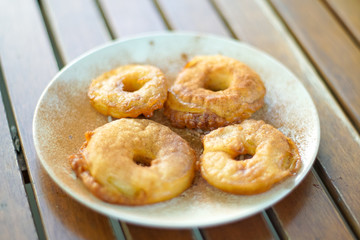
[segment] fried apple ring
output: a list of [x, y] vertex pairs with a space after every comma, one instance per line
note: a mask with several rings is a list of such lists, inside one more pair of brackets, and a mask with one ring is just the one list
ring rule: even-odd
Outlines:
[[130, 119], [124, 118], [106, 124], [86, 134], [86, 141], [78, 153], [69, 157], [72, 168], [88, 189], [96, 196], [106, 202], [125, 205], [139, 205], [150, 204], [170, 199], [180, 194], [190, 186], [194, 177], [195, 165], [195, 152], [186, 141], [167, 127], [147, 119]]
[[[204, 151], [200, 159], [201, 173], [208, 183], [224, 191], [236, 194], [245, 194], [247, 195], [261, 193], [267, 191], [276, 183], [281, 181], [289, 176], [296, 174], [300, 168], [301, 162], [297, 147], [293, 141], [271, 125], [267, 124], [260, 120], [246, 120], [239, 124], [232, 125], [217, 129], [204, 136], [203, 141]], [[244, 156], [245, 154], [252, 155], [250, 159], [238, 160], [239, 156]]]
[[88, 92], [88, 96], [92, 105], [96, 110], [105, 115], [109, 115], [116, 118], [132, 117], [136, 117], [142, 114], [147, 117], [151, 117], [153, 115], [153, 111], [162, 107], [167, 97], [167, 89], [165, 76], [160, 69], [150, 65], [125, 65], [104, 73], [92, 81]]
[[185, 127], [190, 128], [200, 128], [205, 130], [212, 129], [238, 122], [250, 117], [253, 113], [262, 107], [264, 103], [264, 97], [266, 90], [262, 81], [258, 75], [254, 71], [244, 64], [234, 59], [219, 55], [213, 56], [197, 56], [187, 63], [183, 69], [178, 75], [173, 85], [169, 90], [164, 113], [170, 120], [174, 126], [181, 128]]
[[72, 168], [88, 189], [97, 197], [107, 202], [126, 205], [141, 205], [154, 203], [171, 199], [186, 190], [191, 184], [194, 177], [195, 165], [195, 153], [185, 140], [165, 126], [147, 119], [131, 119], [123, 118], [106, 124], [86, 134], [86, 141], [78, 153], [69, 157]]

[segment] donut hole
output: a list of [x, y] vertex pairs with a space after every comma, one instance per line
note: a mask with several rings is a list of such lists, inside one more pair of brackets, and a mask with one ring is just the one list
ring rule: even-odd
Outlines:
[[211, 71], [207, 76], [204, 83], [204, 88], [206, 89], [214, 92], [226, 90], [230, 85], [231, 80], [232, 82], [232, 74], [225, 70], [217, 70], [215, 71]]
[[134, 92], [142, 88], [145, 83], [143, 82], [145, 81], [139, 81], [142, 80], [135, 76], [129, 76], [123, 79], [122, 80], [122, 90], [126, 92]]
[[153, 158], [151, 158], [148, 156], [143, 155], [139, 154], [136, 154], [133, 158], [134, 163], [137, 165], [144, 167], [150, 167], [151, 165], [151, 161], [152, 163]]
[[253, 155], [247, 154], [241, 154], [237, 156], [233, 159], [237, 161], [242, 161], [250, 159], [254, 156]]

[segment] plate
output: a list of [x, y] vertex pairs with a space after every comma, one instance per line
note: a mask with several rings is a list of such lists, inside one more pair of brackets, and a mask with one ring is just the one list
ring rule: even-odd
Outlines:
[[[282, 199], [299, 184], [309, 171], [314, 161], [319, 147], [320, 131], [318, 114], [310, 96], [296, 76], [274, 58], [255, 48], [239, 41], [215, 36], [192, 33], [164, 32], [116, 41], [91, 51], [77, 59], [65, 67], [57, 74], [44, 91], [36, 108], [33, 125], [35, 147], [39, 158], [46, 171], [62, 189], [75, 199], [90, 208], [106, 215], [125, 221], [141, 225], [174, 228], [202, 227], [222, 224], [242, 219], [262, 211]], [[68, 162], [68, 156], [76, 152], [85, 140], [84, 133], [108, 122], [108, 118], [96, 112], [91, 106], [87, 98], [87, 90], [91, 80], [102, 73], [120, 65], [132, 63], [151, 64], [159, 67], [171, 82], [189, 59], [196, 55], [212, 55], [220, 54], [237, 59], [247, 64], [261, 76], [267, 89], [264, 107], [251, 118], [261, 119], [271, 124], [295, 141], [299, 149], [303, 164], [298, 174], [284, 181], [265, 193], [251, 196], [240, 196], [222, 192], [208, 185], [199, 175], [192, 186], [181, 195], [169, 201], [146, 206], [133, 207], [108, 204], [94, 197], [75, 176]]]

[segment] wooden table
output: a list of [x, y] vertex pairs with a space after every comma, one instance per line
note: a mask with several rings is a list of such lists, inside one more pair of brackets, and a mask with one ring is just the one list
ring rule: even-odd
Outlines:
[[[0, 85], [1, 89], [0, 110], [0, 177], [0, 239], [177, 239], [360, 239], [360, 80], [360, 0], [157, 0], [37, 0], [0, 0]], [[321, 130], [320, 148], [314, 166], [302, 183], [287, 197], [272, 207], [250, 218], [230, 224], [207, 228], [174, 230], [142, 227], [108, 218], [81, 205], [65, 194], [49, 177], [40, 164], [35, 151], [32, 135], [32, 121], [36, 104], [45, 87], [60, 68], [85, 51], [114, 39], [131, 36], [140, 33], [164, 30], [183, 30], [209, 33], [236, 39], [246, 42], [270, 54], [284, 64], [297, 75], [313, 98], [320, 116]]]

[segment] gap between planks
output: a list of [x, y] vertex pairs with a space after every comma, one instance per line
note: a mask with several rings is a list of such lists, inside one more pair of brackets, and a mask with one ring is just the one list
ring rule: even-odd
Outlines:
[[310, 52], [306, 51], [305, 47], [303, 46], [301, 42], [297, 37], [295, 33], [291, 29], [289, 25], [287, 24], [285, 19], [277, 9], [275, 5], [270, 1], [272, 0], [263, 0], [271, 9], [274, 15], [277, 19], [278, 23], [282, 25], [282, 26], [291, 38], [296, 44], [297, 47], [308, 63], [313, 66], [313, 69], [322, 81], [322, 82], [326, 87], [326, 88], [331, 94], [341, 108], [348, 121], [351, 122], [352, 126], [358, 131], [360, 131], [355, 121], [356, 120], [351, 117], [350, 111], [349, 113], [343, 106], [344, 105], [341, 100], [339, 96], [333, 90], [333, 89], [328, 82], [329, 81], [325, 81], [326, 77], [322, 72], [320, 68], [312, 58]]
[[[336, 191], [336, 187], [332, 183], [322, 166], [320, 162], [316, 160], [311, 170], [323, 189], [326, 194], [339, 215], [345, 224], [350, 233], [356, 238], [356, 234], [352, 222], [356, 221], [352, 216], [346, 206], [342, 204], [341, 195]], [[272, 12], [274, 17], [274, 22], [281, 27], [287, 32], [290, 42], [294, 43], [290, 46], [293, 48], [297, 55], [303, 55], [298, 58], [302, 58], [307, 63], [311, 66], [311, 70], [315, 72], [319, 79], [324, 79], [324, 77], [316, 66], [311, 59], [299, 41], [286, 23], [285, 21], [274, 5], [268, 0], [264, 0], [263, 5], [267, 5], [268, 10]], [[321, 81], [321, 82], [331, 94], [336, 101], [340, 109], [342, 114], [345, 115], [343, 121], [349, 121], [354, 129], [348, 129], [351, 134], [356, 129], [356, 125], [353, 121], [351, 117], [342, 108], [339, 100], [331, 89], [325, 81]], [[359, 141], [359, 137], [354, 133], [354, 140]]]
[[34, 196], [34, 192], [31, 185], [27, 167], [25, 161], [23, 154], [22, 148], [18, 134], [18, 131], [14, 113], [12, 106], [11, 100], [9, 96], [5, 79], [2, 68], [1, 63], [0, 64], [0, 89], [5, 111], [6, 118], [8, 123], [9, 131], [10, 131], [16, 157], [24, 186], [33, 220], [38, 237], [40, 240], [45, 239], [45, 235], [43, 227], [39, 213], [39, 210]]
[[280, 226], [280, 230], [277, 225], [273, 223], [278, 223], [279, 221], [278, 219], [274, 214], [272, 219], [270, 216], [272, 212], [273, 214], [273, 212], [272, 208], [270, 208], [265, 210], [261, 213], [264, 219], [268, 226], [271, 233], [275, 240], [285, 239], [282, 237], [284, 232]]
[[[10, 97], [9, 98], [8, 90], [3, 72], [2, 67], [0, 61], [0, 90], [5, 111], [5, 113], [8, 125], [12, 140], [14, 148], [16, 154], [19, 167], [21, 171], [27, 171], [26, 163], [25, 162], [21, 149], [21, 145], [20, 140], [18, 135], [18, 131], [14, 114]], [[26, 184], [26, 179], [25, 181], [23, 177], [23, 180]]]
[[44, 5], [42, 0], [38, 0], [38, 5], [43, 21], [47, 34], [49, 38], [50, 43], [57, 63], [58, 69], [61, 69], [65, 64], [64, 57], [59, 50], [60, 49], [54, 35], [54, 32], [51, 26], [48, 15], [47, 16], [46, 12], [44, 8]]
[[173, 30], [173, 27], [171, 26], [169, 22], [166, 18], [164, 12], [161, 7], [157, 0], [152, 0], [153, 3], [155, 7], [159, 13], [159, 14], [161, 17], [163, 21], [164, 22], [167, 29], [168, 30]]
[[327, 0], [321, 0], [321, 1], [325, 7], [329, 10], [336, 20], [338, 21], [349, 36], [352, 41], [353, 41], [356, 46], [360, 47], [360, 43], [357, 39], [355, 35], [350, 29], [349, 27], [344, 21], [341, 17], [331, 5]]
[[5, 80], [2, 69], [1, 64], [0, 65], [0, 89], [5, 111], [6, 118], [8, 123], [9, 131], [11, 134], [11, 136], [17, 161], [18, 161], [19, 171], [21, 171], [22, 182], [23, 182], [33, 220], [38, 237], [40, 240], [45, 239], [45, 236], [43, 226], [39, 216], [39, 212], [30, 181], [27, 168], [20, 143], [15, 117], [12, 106], [10, 98], [8, 94], [7, 88]]
[[35, 196], [31, 183], [26, 183], [25, 186], [25, 190], [28, 197], [29, 204], [33, 219], [38, 236], [39, 240], [47, 239], [46, 238], [46, 237], [39, 210], [35, 197]]
[[[51, 42], [59, 67], [60, 68], [64, 65], [61, 57], [55, 40], [53, 36], [52, 37], [52, 32], [51, 28], [48, 23], [46, 15], [43, 11], [42, 7], [41, 7], [44, 20], [46, 24], [46, 28], [48, 32]], [[117, 237], [117, 239], [125, 239], [125, 237], [120, 225], [118, 224], [113, 224], [113, 220], [111, 218], [110, 221], [111, 222], [114, 229], [114, 233], [118, 232]], [[114, 36], [103, 12], [101, 6], [99, 2], [99, 0], [96, 0], [96, 2], [102, 15], [112, 39], [114, 39]], [[171, 29], [171, 27], [167, 21], [166, 20], [159, 6], [158, 5], [156, 0], [153, 0], [161, 15], [168, 28]], [[194, 229], [193, 231], [195, 236], [200, 236], [202, 238], [201, 233], [198, 229]], [[215, 8], [220, 16], [223, 22], [227, 23], [226, 22], [223, 17], [220, 13], [217, 8]], [[228, 24], [226, 24], [227, 27], [233, 35], [233, 33]], [[201, 238], [195, 237], [195, 239], [203, 239]], [[211, 1], [211, 2], [215, 7], [212, 0]], [[270, 228], [273, 226], [269, 226]], [[130, 239], [132, 238], [128, 238], [126, 239]], [[271, 220], [270, 223], [272, 224]]]
[[94, 0], [97, 8], [98, 8], [98, 10], [105, 24], [106, 28], [106, 29], [108, 32], [112, 40], [116, 39], [116, 36], [113, 30], [112, 29], [111, 25], [107, 18], [103, 8], [100, 2], [100, 0]]
[[345, 224], [347, 228], [354, 238], [355, 240], [356, 238], [356, 232], [351, 223], [352, 222], [356, 220], [352, 218], [352, 216], [344, 205], [341, 200], [337, 202], [337, 199], [341, 199], [340, 194], [336, 191], [336, 187], [332, 186], [331, 181], [325, 173], [324, 169], [319, 161], [315, 161], [314, 165], [311, 171], [312, 171], [316, 179], [317, 179], [323, 190], [328, 197], [331, 203]]
[[236, 35], [232, 28], [230, 24], [226, 19], [217, 5], [214, 1], [215, 0], [209, 0], [210, 4], [211, 4], [215, 11], [218, 15], [221, 20], [226, 28], [227, 28], [229, 32], [231, 37], [237, 40], [240, 40]]

